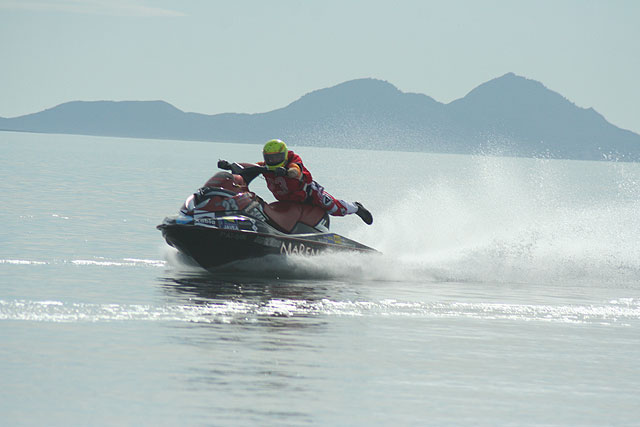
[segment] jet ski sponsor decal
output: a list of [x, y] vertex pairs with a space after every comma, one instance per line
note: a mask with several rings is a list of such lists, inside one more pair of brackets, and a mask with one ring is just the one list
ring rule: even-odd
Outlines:
[[349, 243], [346, 239], [339, 235], [331, 233], [332, 234], [319, 235], [315, 240], [322, 242], [328, 243], [332, 244], [345, 245]]
[[291, 255], [317, 255], [319, 252], [319, 250], [303, 244], [304, 243], [293, 244], [290, 242], [287, 244], [283, 241], [280, 248], [280, 254]]
[[196, 223], [210, 225], [222, 229], [235, 230], [239, 230], [240, 228], [236, 220], [224, 220], [206, 217], [200, 218], [195, 218]]
[[178, 215], [175, 220], [176, 224], [188, 224], [193, 223], [194, 219], [193, 217], [184, 215]]

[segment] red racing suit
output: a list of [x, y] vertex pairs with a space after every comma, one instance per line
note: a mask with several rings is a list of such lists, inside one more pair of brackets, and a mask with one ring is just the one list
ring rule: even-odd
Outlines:
[[[291, 178], [286, 176], [278, 177], [272, 172], [265, 172], [264, 176], [266, 180], [267, 186], [276, 199], [283, 201], [293, 201], [304, 202], [308, 196], [306, 191], [307, 187], [312, 181], [311, 173], [305, 168], [300, 157], [292, 151], [288, 151], [287, 160], [284, 167], [288, 169], [295, 165], [302, 171], [300, 178]], [[258, 164], [264, 164], [262, 161]]]
[[[267, 186], [277, 200], [286, 201], [294, 201], [311, 204], [320, 207], [325, 210], [331, 215], [336, 216], [343, 216], [349, 213], [353, 213], [353, 204], [336, 199], [324, 190], [325, 189], [314, 181], [311, 174], [303, 164], [301, 157], [292, 151], [288, 151], [287, 161], [284, 166], [286, 169], [295, 168], [299, 169], [300, 173], [298, 178], [292, 178], [287, 176], [277, 177], [274, 172], [267, 172], [263, 173], [266, 180]], [[264, 164], [264, 162], [260, 162], [257, 164]]]

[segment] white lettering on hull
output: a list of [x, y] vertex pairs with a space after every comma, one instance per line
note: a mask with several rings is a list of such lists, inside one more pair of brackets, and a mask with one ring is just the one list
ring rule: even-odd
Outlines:
[[319, 252], [319, 250], [308, 246], [306, 246], [302, 243], [296, 244], [282, 242], [281, 244], [280, 253], [287, 255], [317, 255]]

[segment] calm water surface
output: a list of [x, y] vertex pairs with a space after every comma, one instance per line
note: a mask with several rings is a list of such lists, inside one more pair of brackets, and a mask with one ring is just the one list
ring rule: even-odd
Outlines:
[[[374, 212], [375, 224], [368, 228], [356, 217], [333, 219], [332, 230], [383, 251], [383, 256], [341, 255], [254, 262], [215, 275], [184, 264], [155, 228], [164, 216], [176, 213], [183, 200], [213, 174], [218, 157], [233, 161], [258, 161], [260, 145], [140, 140], [0, 132], [0, 192], [2, 199], [0, 241], [0, 419], [4, 425], [510, 425], [638, 425], [640, 401], [640, 186], [640, 165], [321, 149], [295, 146], [316, 179], [337, 197], [364, 202]], [[262, 179], [252, 189], [271, 200]]]

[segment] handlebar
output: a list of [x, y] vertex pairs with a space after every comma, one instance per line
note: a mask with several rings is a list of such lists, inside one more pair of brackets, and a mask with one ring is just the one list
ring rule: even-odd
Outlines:
[[[249, 164], [245, 164], [246, 166], [236, 163], [230, 163], [225, 160], [218, 160], [218, 168], [231, 171], [233, 174], [242, 176], [242, 177], [247, 185], [254, 179], [259, 175], [266, 172], [269, 172], [269, 169], [265, 166], [255, 165]], [[285, 172], [286, 175], [286, 169]]]
[[250, 181], [254, 178], [259, 174], [267, 172], [273, 172], [277, 176], [282, 177], [287, 175], [287, 169], [283, 167], [280, 167], [274, 170], [270, 170], [268, 167], [259, 165], [243, 166], [237, 163], [230, 163], [225, 160], [218, 160], [217, 164], [218, 168], [231, 171], [234, 174], [240, 175], [247, 180], [247, 176], [251, 176]]

